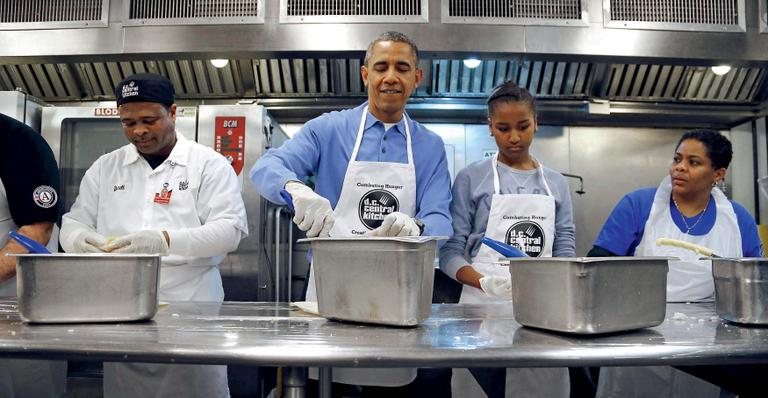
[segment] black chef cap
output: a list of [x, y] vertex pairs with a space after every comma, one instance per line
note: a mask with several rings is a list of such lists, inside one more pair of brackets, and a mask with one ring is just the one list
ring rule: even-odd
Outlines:
[[170, 107], [174, 102], [174, 96], [175, 92], [171, 81], [164, 76], [156, 74], [143, 73], [133, 75], [128, 77], [119, 83], [115, 88], [115, 94], [118, 106], [131, 102], [154, 102], [163, 104]]

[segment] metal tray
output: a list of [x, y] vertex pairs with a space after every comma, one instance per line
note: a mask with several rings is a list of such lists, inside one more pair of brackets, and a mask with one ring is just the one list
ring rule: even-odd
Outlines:
[[298, 240], [310, 242], [313, 255], [313, 263], [319, 314], [324, 317], [331, 319], [399, 326], [415, 326], [428, 318], [431, 312], [436, 244], [441, 237], [352, 237], [348, 238], [314, 238]]
[[733, 322], [745, 324], [768, 324], [768, 258], [712, 258], [712, 270], [715, 283], [716, 303], [716, 312], [721, 318]]
[[663, 322], [666, 308], [666, 282], [669, 260], [665, 257], [585, 257], [581, 258], [509, 258], [514, 314], [516, 321], [523, 325], [562, 332], [582, 334], [593, 334], [623, 331], [655, 326]]
[[26, 322], [57, 323], [133, 321], [151, 319], [157, 311], [158, 299], [157, 291], [160, 262], [160, 255], [102, 254], [18, 254], [16, 267], [17, 277], [18, 309], [22, 318]]

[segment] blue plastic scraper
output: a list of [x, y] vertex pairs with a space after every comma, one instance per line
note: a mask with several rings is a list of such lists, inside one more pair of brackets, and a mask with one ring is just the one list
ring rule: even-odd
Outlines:
[[525, 253], [516, 247], [510, 245], [487, 237], [483, 237], [481, 242], [486, 245], [493, 249], [505, 257], [509, 258], [520, 257], [528, 257]]
[[34, 254], [50, 254], [50, 251], [44, 246], [38, 242], [30, 238], [15, 231], [9, 231], [10, 237], [17, 241], [20, 245], [27, 249], [29, 253]]

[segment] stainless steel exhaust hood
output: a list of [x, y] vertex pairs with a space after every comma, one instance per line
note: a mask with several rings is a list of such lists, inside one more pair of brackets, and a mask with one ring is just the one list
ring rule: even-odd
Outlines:
[[[49, 102], [112, 100], [111, 86], [129, 74], [146, 71], [161, 73], [172, 79], [182, 100], [193, 102], [255, 101], [266, 105], [279, 120], [303, 121], [323, 111], [359, 103], [366, 96], [359, 72], [366, 43], [384, 30], [400, 30], [418, 42], [426, 78], [408, 106], [411, 112], [428, 121], [484, 121], [483, 98], [494, 84], [512, 78], [535, 94], [540, 101], [542, 123], [623, 125], [694, 126], [730, 127], [761, 115], [765, 107], [768, 36], [762, 33], [768, 0], [757, 2], [742, 0], [562, 0], [542, 1], [454, 0], [283, 0], [279, 1], [247, 0], [81, 0], [77, 9], [55, 10], [60, 1], [40, 0], [39, 12], [32, 12], [19, 0], [0, 10], [0, 90], [20, 89]], [[715, 75], [708, 66], [728, 63], [734, 67], [724, 75]], [[483, 61], [473, 70], [461, 62], [471, 55]], [[227, 58], [230, 63], [221, 69], [211, 66], [210, 58]]]

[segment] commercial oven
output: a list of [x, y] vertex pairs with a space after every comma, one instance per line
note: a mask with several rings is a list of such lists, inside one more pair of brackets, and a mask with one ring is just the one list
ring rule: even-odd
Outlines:
[[[288, 137], [260, 105], [206, 105], [198, 107], [177, 107], [176, 130], [187, 138], [213, 148], [229, 159], [239, 178], [248, 216], [249, 236], [241, 241], [238, 250], [228, 255], [220, 265], [226, 301], [268, 301], [288, 299], [288, 285], [292, 255], [292, 240], [296, 239], [287, 210], [263, 200], [246, 177], [250, 168], [268, 148], [282, 144]], [[127, 143], [113, 101], [90, 106], [45, 107], [42, 112], [42, 134], [52, 148], [60, 168], [62, 185], [61, 198], [65, 214], [77, 198], [80, 182], [87, 169], [98, 157]]]

